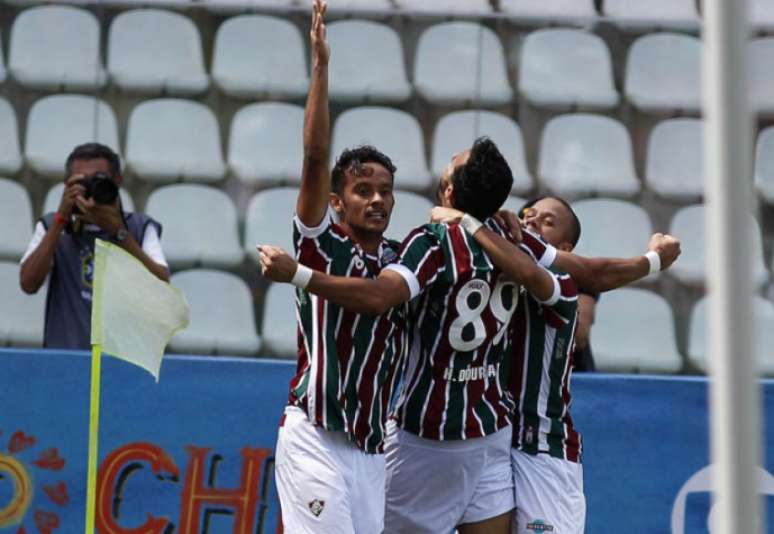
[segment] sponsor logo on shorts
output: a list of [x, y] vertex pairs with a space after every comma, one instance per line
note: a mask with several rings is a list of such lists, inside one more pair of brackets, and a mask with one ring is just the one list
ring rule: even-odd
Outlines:
[[526, 525], [526, 529], [531, 530], [535, 532], [554, 532], [554, 526], [546, 523], [543, 519], [538, 519]]
[[308, 503], [308, 506], [311, 512], [315, 517], [319, 517], [323, 511], [325, 506], [325, 502], [318, 499], [316, 499]]

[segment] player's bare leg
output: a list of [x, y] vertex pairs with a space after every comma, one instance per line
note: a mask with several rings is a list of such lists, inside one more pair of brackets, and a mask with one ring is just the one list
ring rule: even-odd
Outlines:
[[460, 525], [456, 528], [459, 534], [509, 534], [511, 531], [511, 519], [514, 512], [510, 511], [507, 513], [482, 521]]

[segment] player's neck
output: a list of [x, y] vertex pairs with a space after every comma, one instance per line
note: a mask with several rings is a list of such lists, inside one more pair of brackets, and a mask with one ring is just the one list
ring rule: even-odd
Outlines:
[[344, 222], [340, 225], [358, 245], [367, 253], [376, 255], [383, 238], [383, 234], [379, 232], [373, 232], [354, 228]]

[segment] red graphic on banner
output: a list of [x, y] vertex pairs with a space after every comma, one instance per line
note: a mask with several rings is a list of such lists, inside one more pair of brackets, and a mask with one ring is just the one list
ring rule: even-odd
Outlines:
[[70, 500], [65, 482], [62, 481], [53, 485], [43, 485], [43, 490], [52, 502], [60, 506], [64, 506], [68, 504]]
[[64, 468], [65, 464], [65, 460], [60, 456], [57, 448], [49, 448], [42, 452], [37, 460], [34, 461], [33, 464], [43, 469], [58, 471]]
[[60, 521], [57, 514], [36, 509], [34, 513], [34, 520], [40, 534], [51, 534], [52, 531], [60, 526]]
[[8, 449], [11, 454], [15, 454], [31, 447], [35, 444], [36, 440], [34, 436], [26, 435], [21, 431], [17, 431], [12, 434], [8, 447]]

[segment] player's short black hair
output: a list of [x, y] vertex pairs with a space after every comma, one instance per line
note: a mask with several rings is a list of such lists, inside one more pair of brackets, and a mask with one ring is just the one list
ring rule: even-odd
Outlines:
[[71, 176], [72, 165], [75, 160], [85, 160], [104, 159], [108, 161], [111, 176], [115, 179], [116, 177], [121, 176], [121, 164], [119, 156], [111, 149], [107, 146], [96, 142], [91, 142], [76, 146], [67, 158], [65, 166], [66, 176]]
[[346, 172], [349, 170], [357, 174], [362, 165], [366, 163], [376, 163], [382, 166], [388, 170], [394, 181], [394, 176], [397, 169], [389, 157], [370, 145], [364, 145], [353, 148], [344, 150], [338, 157], [331, 173], [332, 185], [332, 191], [338, 194], [342, 192], [346, 179]]
[[531, 199], [522, 206], [518, 214], [519, 218], [523, 218], [526, 210], [530, 208], [539, 201], [549, 198], [559, 201], [568, 211], [571, 216], [572, 224], [568, 238], [574, 248], [577, 244], [581, 236], [581, 224], [579, 219], [570, 204], [562, 198], [551, 195], [544, 195]]
[[471, 149], [469, 158], [465, 164], [457, 166], [452, 173], [451, 180], [454, 190], [454, 207], [473, 216], [482, 221], [495, 214], [506, 200], [511, 190], [513, 182], [513, 175], [507, 162], [493, 141], [486, 137], [480, 137], [474, 143]]

